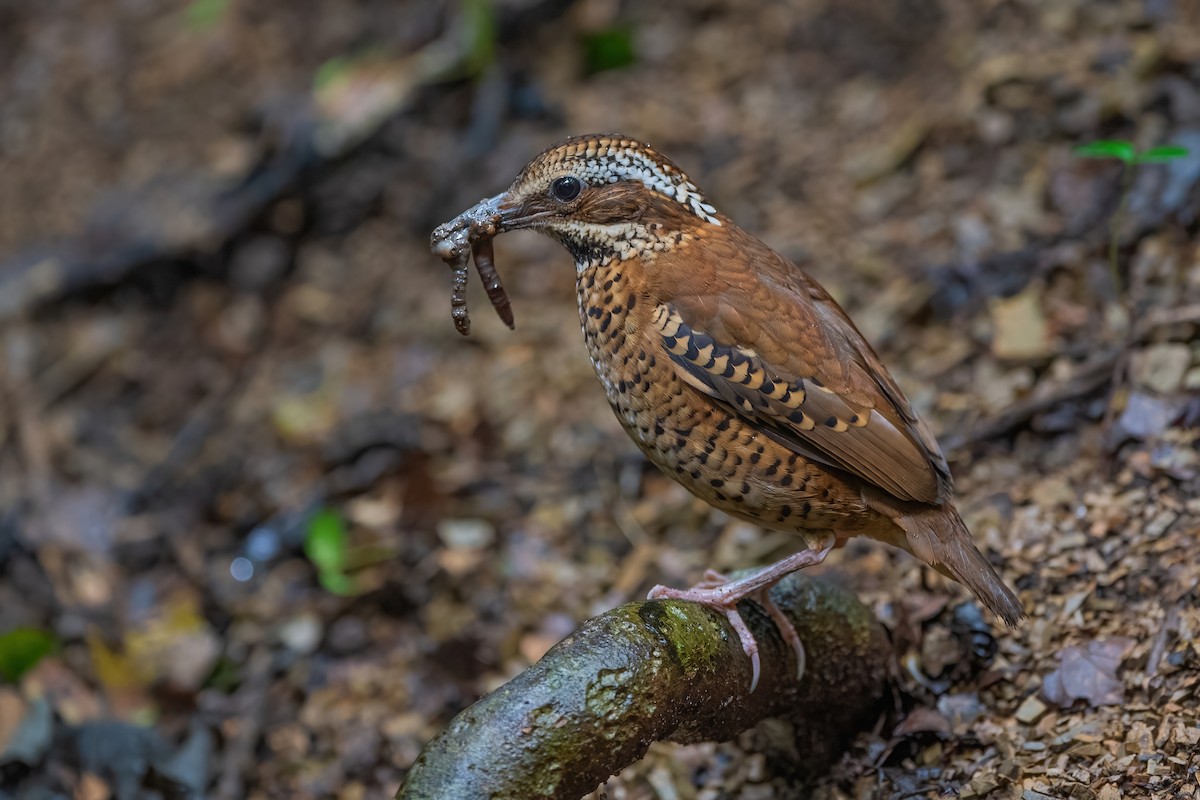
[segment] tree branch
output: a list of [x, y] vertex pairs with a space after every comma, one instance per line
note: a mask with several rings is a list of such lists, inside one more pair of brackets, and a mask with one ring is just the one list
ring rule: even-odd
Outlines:
[[421, 753], [396, 795], [397, 800], [452, 797], [456, 800], [538, 798], [574, 800], [643, 755], [652, 741], [667, 739], [682, 742], [729, 739], [767, 717], [784, 717], [794, 722], [802, 770], [819, 770], [840, 753], [849, 737], [874, 720], [886, 686], [891, 649], [886, 634], [870, 611], [849, 592], [825, 581], [794, 573], [771, 591], [772, 598], [793, 622], [807, 650], [807, 672], [797, 681], [795, 654], [784, 645], [774, 625], [757, 606], [746, 602], [739, 608], [761, 645], [763, 676], [755, 693], [749, 693], [750, 663], [724, 617], [711, 609], [679, 601], [632, 602], [589, 620], [526, 671], [459, 714]]

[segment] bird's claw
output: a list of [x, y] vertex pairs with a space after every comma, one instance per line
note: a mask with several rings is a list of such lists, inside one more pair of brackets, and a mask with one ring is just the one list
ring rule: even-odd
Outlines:
[[[736, 604], [744, 597], [721, 591], [728, 583], [728, 578], [710, 569], [705, 575], [703, 582], [689, 589], [676, 589], [660, 585], [654, 587], [647, 596], [652, 600], [672, 599], [699, 603], [722, 613], [738, 636], [743, 650], [750, 659], [752, 672], [750, 688], [752, 694], [757, 687], [761, 674], [761, 660], [758, 643], [739, 611]], [[773, 620], [785, 643], [792, 647], [797, 657], [797, 681], [804, 676], [806, 663], [805, 649], [792, 623], [769, 596], [768, 590], [764, 589], [748, 597], [760, 605]]]

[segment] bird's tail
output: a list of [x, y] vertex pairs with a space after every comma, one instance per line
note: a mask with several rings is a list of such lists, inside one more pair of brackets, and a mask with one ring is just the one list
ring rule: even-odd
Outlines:
[[1026, 616], [1019, 600], [975, 545], [968, 530], [954, 507], [950, 504], [913, 509], [908, 503], [904, 509], [892, 517], [894, 523], [906, 533], [907, 549], [943, 574], [965, 585], [992, 611], [1012, 627]]

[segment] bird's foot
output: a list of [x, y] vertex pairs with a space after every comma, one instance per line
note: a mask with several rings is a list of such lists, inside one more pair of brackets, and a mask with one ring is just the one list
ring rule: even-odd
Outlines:
[[806, 665], [806, 655], [804, 646], [792, 623], [769, 596], [769, 589], [788, 574], [804, 567], [820, 563], [834, 546], [836, 539], [829, 535], [819, 549], [803, 550], [742, 578], [733, 581], [720, 572], [708, 570], [699, 584], [688, 589], [676, 589], [660, 585], [653, 588], [647, 597], [652, 600], [673, 599], [694, 602], [710, 607], [725, 615], [751, 661], [752, 670], [751, 693], [756, 689], [761, 673], [761, 663], [758, 643], [736, 607], [742, 599], [750, 599], [758, 603], [775, 623], [783, 639], [797, 654], [797, 680], [803, 677]]
[[770, 597], [768, 588], [742, 595], [724, 590], [733, 583], [719, 573], [710, 570], [706, 573], [702, 582], [689, 589], [677, 589], [660, 585], [653, 588], [647, 597], [652, 600], [671, 599], [693, 602], [710, 607], [725, 615], [731, 626], [737, 634], [744, 651], [751, 661], [752, 675], [750, 691], [755, 691], [761, 675], [761, 662], [757, 640], [737, 609], [737, 603], [744, 599], [751, 599], [764, 609], [776, 624], [784, 641], [795, 651], [797, 659], [797, 680], [803, 677], [806, 661], [805, 648], [790, 620]]
[[655, 600], [671, 599], [697, 603], [711, 608], [723, 614], [739, 638], [742, 648], [751, 661], [752, 673], [750, 692], [754, 691], [758, 684], [761, 672], [761, 663], [757, 641], [737, 609], [737, 603], [743, 598], [723, 591], [729, 583], [714, 585], [706, 573], [705, 581], [689, 589], [679, 589], [658, 585], [649, 592], [648, 599]]

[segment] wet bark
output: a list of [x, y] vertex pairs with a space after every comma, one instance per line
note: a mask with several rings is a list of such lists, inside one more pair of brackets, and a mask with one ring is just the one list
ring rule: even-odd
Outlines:
[[781, 717], [793, 722], [800, 772], [814, 774], [840, 753], [849, 737], [875, 720], [886, 685], [890, 652], [889, 640], [874, 616], [851, 593], [828, 582], [795, 573], [772, 590], [772, 597], [794, 624], [807, 650], [806, 673], [797, 679], [795, 654], [785, 646], [771, 620], [755, 605], [746, 602], [740, 610], [761, 644], [763, 673], [758, 689], [750, 694], [751, 665], [724, 616], [706, 607], [679, 601], [632, 602], [587, 621], [521, 675], [460, 713], [422, 752], [397, 793], [398, 800], [453, 797], [459, 799], [578, 798], [643, 755], [651, 742], [666, 739], [683, 742], [729, 739], [768, 717]]

